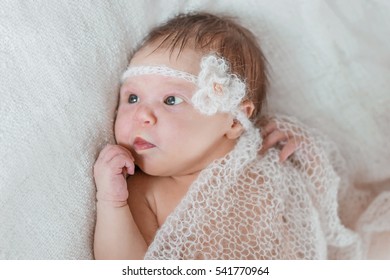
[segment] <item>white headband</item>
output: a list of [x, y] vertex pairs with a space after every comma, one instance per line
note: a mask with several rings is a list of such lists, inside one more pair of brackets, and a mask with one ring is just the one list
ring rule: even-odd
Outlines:
[[230, 69], [226, 60], [213, 54], [202, 57], [200, 68], [201, 70], [197, 76], [162, 65], [154, 66], [129, 66], [122, 76], [122, 84], [127, 78], [142, 75], [146, 75], [155, 74], [169, 77], [180, 78], [198, 85], [198, 89], [191, 99], [193, 106], [203, 114], [212, 115], [218, 112], [230, 113], [241, 122], [245, 128], [249, 125], [249, 121], [245, 114], [240, 109], [240, 105], [246, 93], [246, 85], [238, 76], [230, 73]]
[[122, 76], [122, 80], [121, 78], [122, 84], [127, 78], [142, 75], [154, 74], [169, 77], [174, 77], [186, 80], [187, 81], [197, 84], [197, 76], [191, 74], [186, 72], [177, 70], [163, 65], [159, 66], [129, 66]]

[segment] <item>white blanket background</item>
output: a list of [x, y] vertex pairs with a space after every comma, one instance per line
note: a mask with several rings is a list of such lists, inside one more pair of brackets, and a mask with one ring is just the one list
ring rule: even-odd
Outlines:
[[209, 1], [203, 0], [141, 1], [135, 0], [105, 1], [84, 0], [52, 1], [48, 0], [28, 1], [1, 0], [0, 5], [0, 259], [93, 259], [92, 243], [95, 218], [95, 189], [92, 173], [93, 164], [101, 148], [108, 142], [114, 142], [112, 128], [120, 75], [125, 68], [132, 50], [151, 27], [181, 11], [200, 10], [235, 15], [257, 35], [270, 65], [271, 83], [268, 102], [269, 111], [292, 115], [309, 125], [321, 129], [338, 144], [348, 162], [351, 177], [354, 184], [369, 188], [375, 185], [378, 190], [390, 187], [390, 16], [390, 4], [387, 0], [353, 1], [331, 0], [272, 1], [264, 0], [233, 0]]

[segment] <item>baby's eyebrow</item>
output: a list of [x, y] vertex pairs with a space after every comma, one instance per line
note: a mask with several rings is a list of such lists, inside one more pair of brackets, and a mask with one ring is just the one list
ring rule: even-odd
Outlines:
[[155, 66], [129, 66], [122, 76], [122, 80], [121, 78], [122, 83], [128, 78], [130, 77], [142, 75], [153, 74], [161, 75], [163, 76], [183, 79], [192, 83], [197, 84], [197, 76], [187, 72], [178, 70], [168, 67], [164, 65], [159, 65]]
[[125, 85], [123, 82], [120, 88], [119, 93], [120, 95], [135, 91], [136, 90], [136, 86], [132, 85], [134, 84], [128, 81], [126, 81]]

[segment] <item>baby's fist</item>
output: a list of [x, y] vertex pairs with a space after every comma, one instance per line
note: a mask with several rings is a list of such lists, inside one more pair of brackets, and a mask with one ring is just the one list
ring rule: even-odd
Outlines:
[[134, 174], [134, 159], [131, 153], [124, 147], [117, 145], [107, 145], [101, 152], [94, 166], [94, 176], [97, 189], [97, 201], [108, 203], [116, 207], [120, 207], [127, 204], [128, 194], [126, 178], [127, 174]]

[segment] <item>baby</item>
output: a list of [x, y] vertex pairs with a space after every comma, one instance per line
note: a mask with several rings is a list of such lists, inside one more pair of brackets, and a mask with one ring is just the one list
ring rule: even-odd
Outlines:
[[[180, 15], [153, 30], [134, 54], [124, 75], [115, 125], [116, 145], [109, 145], [101, 151], [94, 168], [94, 175], [97, 188], [97, 219], [94, 244], [95, 258], [100, 259], [306, 259], [327, 258], [327, 246], [344, 246], [351, 243], [340, 241], [340, 235], [347, 235], [354, 240], [354, 236], [342, 226], [337, 218], [337, 205], [328, 203], [332, 199], [337, 204], [337, 194], [328, 195], [327, 199], [321, 201], [326, 185], [312, 177], [334, 175], [331, 168], [324, 168], [328, 173], [318, 174], [318, 167], [326, 161], [311, 154], [298, 155], [280, 165], [279, 158], [286, 159], [295, 149], [296, 142], [288, 141], [288, 131], [310, 138], [303, 130], [294, 130], [287, 119], [288, 130], [272, 121], [263, 131], [264, 142], [253, 124], [261, 118], [267, 83], [264, 57], [252, 33], [231, 19], [204, 13]], [[263, 155], [264, 151], [282, 141], [287, 142], [282, 153], [273, 148]], [[301, 146], [309, 145], [306, 139]]]

